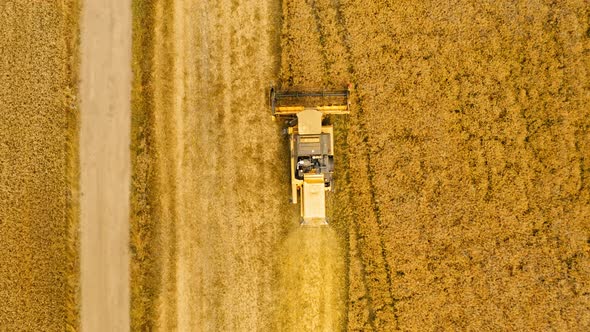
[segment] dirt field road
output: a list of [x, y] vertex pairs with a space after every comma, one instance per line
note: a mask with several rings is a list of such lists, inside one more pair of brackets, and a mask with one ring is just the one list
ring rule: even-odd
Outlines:
[[83, 331], [125, 331], [129, 329], [129, 261], [128, 238], [130, 167], [129, 151], [131, 60], [131, 1], [88, 1], [84, 3], [81, 26], [81, 131], [80, 135], [81, 189], [81, 323]]

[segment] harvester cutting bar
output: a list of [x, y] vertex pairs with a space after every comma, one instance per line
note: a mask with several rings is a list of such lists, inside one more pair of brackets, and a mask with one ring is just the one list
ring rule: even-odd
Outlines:
[[[275, 106], [274, 113], [275, 116], [282, 115], [294, 115], [306, 109], [304, 106]], [[313, 108], [326, 114], [348, 114], [349, 112], [348, 106], [332, 105], [334, 106], [317, 106]]]
[[348, 90], [343, 90], [339, 91], [312, 91], [308, 92], [298, 91], [288, 91], [284, 92], [280, 91], [275, 91], [275, 97], [276, 99], [297, 97], [295, 98], [306, 97], [348, 97], [349, 93]]
[[[313, 108], [326, 114], [349, 114], [349, 103], [350, 89], [345, 90], [325, 91], [279, 91], [272, 87], [270, 88], [270, 105], [272, 110], [273, 116], [293, 116], [302, 111], [309, 108]], [[342, 98], [337, 103], [331, 102], [327, 102], [332, 98]], [[287, 105], [280, 105], [281, 100], [288, 101]]]

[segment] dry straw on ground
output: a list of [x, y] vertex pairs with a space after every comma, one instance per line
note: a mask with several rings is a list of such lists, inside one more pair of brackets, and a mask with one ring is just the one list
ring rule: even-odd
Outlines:
[[[163, 1], [151, 7], [136, 1], [134, 35], [133, 156], [132, 239], [132, 327], [136, 329], [249, 331], [253, 330], [286, 331], [316, 330], [320, 328], [339, 330], [344, 323], [344, 263], [340, 236], [333, 232], [316, 233], [314, 237], [304, 237], [297, 229], [297, 208], [289, 203], [288, 149], [281, 128], [271, 121], [266, 96], [270, 80], [276, 77], [278, 32], [277, 28], [278, 2], [229, 1], [213, 2], [191, 1], [171, 3]], [[312, 304], [316, 310], [307, 310], [306, 304]], [[164, 8], [169, 15], [160, 16]]]
[[0, 4], [0, 110], [0, 296], [0, 330], [39, 331], [73, 331], [79, 328], [78, 251], [78, 113], [77, 91], [78, 69], [78, 34], [79, 1], [46, 2], [30, 1], [10, 2], [5, 1]]

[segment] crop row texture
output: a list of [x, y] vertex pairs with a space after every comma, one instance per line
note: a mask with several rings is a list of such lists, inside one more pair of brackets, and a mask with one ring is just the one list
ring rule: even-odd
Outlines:
[[79, 314], [78, 165], [78, 38], [79, 2], [74, 0], [54, 2], [24, 1], [4, 1], [0, 3], [0, 153], [0, 297], [0, 331], [71, 331], [79, 329]]
[[491, 1], [423, 2], [295, 0], [284, 2], [281, 75], [283, 84], [294, 87], [338, 87], [349, 81], [355, 84], [352, 113], [348, 120], [338, 120], [337, 182], [342, 189], [333, 202], [339, 226], [348, 230], [348, 330], [434, 330], [438, 329], [585, 330], [590, 326], [590, 257], [590, 163], [589, 58], [590, 46], [589, 7], [582, 1], [555, 3], [528, 1], [510, 4]]

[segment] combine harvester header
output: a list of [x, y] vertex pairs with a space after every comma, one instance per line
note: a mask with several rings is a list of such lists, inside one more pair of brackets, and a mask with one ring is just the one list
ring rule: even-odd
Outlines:
[[271, 86], [269, 102], [274, 120], [281, 118], [285, 119], [288, 126], [288, 130], [291, 156], [290, 160], [291, 168], [292, 204], [300, 202], [301, 212], [301, 224], [305, 226], [318, 226], [327, 225], [325, 207], [325, 193], [333, 189], [334, 151], [333, 126], [330, 119], [330, 115], [345, 115], [350, 113], [350, 85], [347, 90], [333, 91], [279, 91]]

